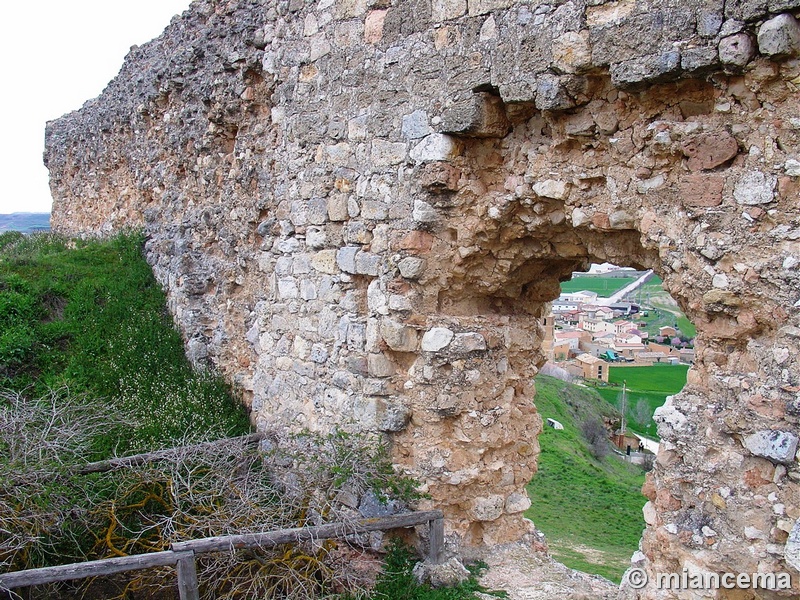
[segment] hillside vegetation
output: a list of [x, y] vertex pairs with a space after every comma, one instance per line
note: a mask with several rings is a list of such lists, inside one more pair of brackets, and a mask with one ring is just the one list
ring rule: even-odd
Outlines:
[[[271, 440], [271, 451], [237, 438], [223, 444], [192, 446], [186, 444], [249, 433], [249, 419], [220, 377], [193, 369], [184, 356], [182, 340], [167, 311], [165, 298], [145, 260], [141, 235], [124, 235], [105, 241], [70, 241], [48, 234], [0, 234], [0, 525], [0, 572], [165, 550], [173, 541], [299, 526], [342, 517], [335, 502], [346, 487], [348, 496], [390, 498], [402, 502], [417, 498], [414, 481], [394, 472], [385, 446], [376, 439], [336, 432], [327, 436], [299, 435]], [[373, 592], [359, 570], [360, 551], [332, 542], [206, 554], [198, 557], [201, 597], [211, 599], [271, 598], [309, 600], [355, 590], [358, 600], [388, 597], [411, 600], [470, 600], [482, 589], [474, 578], [455, 588], [440, 590], [415, 584], [411, 572], [417, 557], [400, 544], [393, 544]], [[123, 576], [56, 584], [21, 590], [24, 598], [176, 599], [174, 568], [142, 570]], [[84, 475], [78, 472], [89, 461], [180, 445], [161, 461]]]
[[541, 374], [537, 379], [536, 405], [543, 419], [554, 418], [563, 424], [564, 430], [556, 430], [545, 425], [540, 441], [539, 470], [527, 488], [533, 504], [526, 514], [546, 536], [551, 552], [556, 559], [575, 569], [601, 575], [618, 583], [629, 565], [630, 557], [637, 548], [644, 525], [642, 509], [646, 501], [640, 490], [644, 482], [644, 471], [610, 454], [600, 459], [595, 458], [588, 442], [581, 433], [581, 423], [596, 416], [616, 417], [616, 410], [591, 389], [570, 384]]

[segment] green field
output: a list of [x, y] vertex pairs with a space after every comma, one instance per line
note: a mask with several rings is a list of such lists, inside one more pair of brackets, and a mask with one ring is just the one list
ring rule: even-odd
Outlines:
[[597, 275], [584, 275], [573, 278], [569, 281], [561, 283], [561, 289], [562, 293], [571, 293], [585, 290], [595, 292], [602, 297], [608, 297], [636, 280], [636, 277], [612, 277]]
[[[621, 408], [622, 382], [626, 381], [628, 389], [628, 397], [626, 405], [626, 415], [631, 429], [652, 437], [656, 436], [656, 429], [651, 417], [655, 409], [663, 405], [667, 396], [678, 393], [685, 385], [689, 365], [655, 365], [643, 367], [609, 367], [609, 386], [596, 388], [599, 394], [617, 408]], [[646, 411], [638, 406], [643, 401], [646, 405]]]
[[651, 306], [654, 310], [650, 310], [648, 316], [640, 319], [648, 324], [646, 330], [653, 336], [657, 335], [658, 328], [662, 326], [676, 326], [685, 337], [692, 338], [696, 337], [696, 329], [669, 294], [662, 287], [662, 280], [654, 275], [635, 292], [634, 300], [641, 305]]
[[618, 582], [629, 564], [631, 554], [636, 550], [644, 525], [641, 509], [647, 500], [639, 493], [644, 480], [644, 471], [610, 455], [598, 460], [593, 457], [579, 429], [581, 421], [589, 415], [615, 415], [615, 410], [591, 389], [568, 384], [553, 378], [540, 375], [537, 379], [536, 405], [543, 419], [553, 418], [564, 424], [564, 430], [555, 430], [546, 426], [540, 437], [539, 471], [527, 488], [533, 504], [526, 514], [546, 536], [552, 555], [569, 567], [603, 576]]

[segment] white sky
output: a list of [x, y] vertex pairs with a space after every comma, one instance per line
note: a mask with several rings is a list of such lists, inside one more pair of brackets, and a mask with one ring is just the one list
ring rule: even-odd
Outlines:
[[132, 45], [140, 45], [159, 35], [173, 17], [188, 8], [191, 0], [15, 0], [4, 5], [0, 25], [0, 114], [3, 118], [0, 141], [0, 213], [21, 212], [49, 212], [52, 201], [48, 186], [48, 174], [42, 163], [45, 122], [78, 108], [86, 101], [97, 96], [120, 69], [124, 58]]

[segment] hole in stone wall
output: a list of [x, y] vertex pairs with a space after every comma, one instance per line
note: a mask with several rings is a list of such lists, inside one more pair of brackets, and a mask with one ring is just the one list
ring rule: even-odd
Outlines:
[[647, 500], [641, 493], [647, 471], [652, 468], [658, 446], [658, 438], [653, 411], [685, 386], [687, 372], [694, 359], [695, 329], [652, 271], [639, 271], [607, 265], [593, 265], [589, 273], [574, 273], [572, 279], [562, 283], [561, 294], [552, 304], [552, 312], [544, 318], [545, 334], [543, 349], [548, 360], [537, 378], [535, 403], [545, 425], [540, 438], [539, 471], [527, 488], [533, 504], [527, 515], [547, 537], [552, 556], [568, 566], [619, 582], [639, 542], [644, 526], [642, 508]]

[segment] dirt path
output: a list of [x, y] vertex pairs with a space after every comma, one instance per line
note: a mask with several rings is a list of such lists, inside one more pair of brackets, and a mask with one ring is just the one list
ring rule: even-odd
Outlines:
[[[494, 549], [492, 554], [484, 559], [489, 568], [479, 580], [487, 589], [507, 591], [511, 600], [617, 600], [618, 588], [613, 583], [598, 576], [593, 576], [575, 571], [557, 562], [548, 556], [534, 552], [530, 547], [522, 544], [515, 544]], [[483, 596], [488, 600], [491, 596]]]

